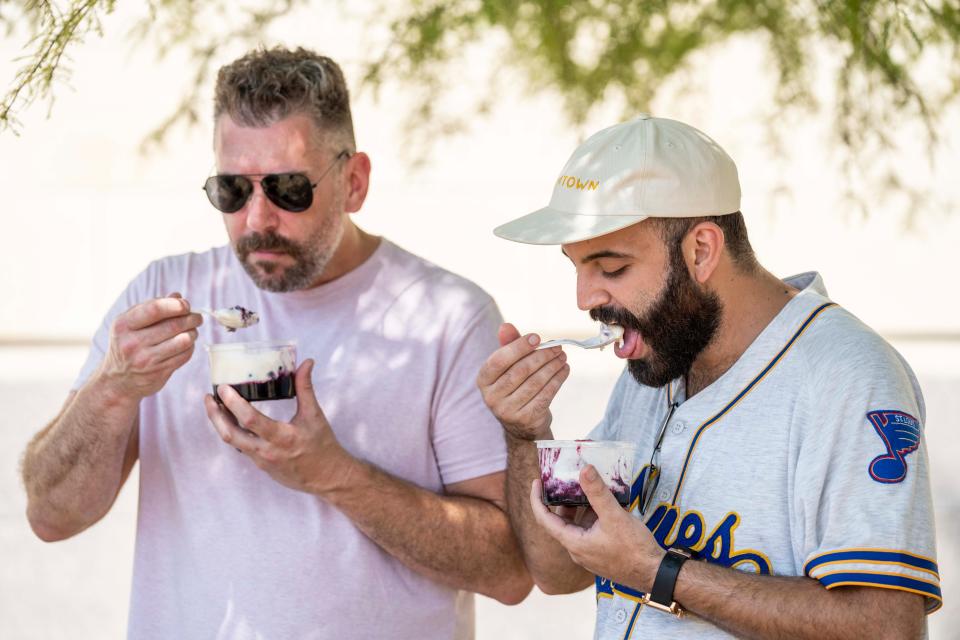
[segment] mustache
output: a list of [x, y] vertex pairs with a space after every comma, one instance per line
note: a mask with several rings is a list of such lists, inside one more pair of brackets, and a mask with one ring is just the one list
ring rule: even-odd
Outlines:
[[601, 306], [589, 310], [589, 315], [594, 321], [601, 322], [605, 324], [614, 324], [619, 325], [625, 328], [631, 328], [641, 332], [641, 326], [640, 319], [625, 309], [612, 306]]
[[284, 252], [295, 258], [299, 258], [302, 253], [301, 248], [294, 242], [272, 231], [263, 234], [255, 232], [242, 237], [237, 241], [235, 250], [240, 257], [244, 259], [251, 253], [255, 251], [275, 251]]

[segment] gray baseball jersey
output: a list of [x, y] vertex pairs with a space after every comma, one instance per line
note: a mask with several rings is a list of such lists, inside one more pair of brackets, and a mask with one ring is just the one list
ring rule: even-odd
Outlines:
[[[769, 324], [734, 365], [711, 385], [686, 401], [682, 378], [662, 389], [639, 386], [625, 369], [617, 383], [602, 421], [589, 437], [640, 442], [642, 464], [646, 465], [671, 402], [679, 402], [666, 427], [659, 461], [660, 481], [644, 519], [660, 545], [693, 548], [707, 561], [751, 573], [813, 577], [828, 589], [854, 584], [907, 591], [924, 595], [929, 613], [941, 605], [927, 455], [923, 434], [925, 408], [916, 378], [903, 358], [878, 335], [845, 310], [829, 301], [818, 274], [807, 273], [786, 280], [800, 291]], [[596, 582], [598, 607], [595, 639], [658, 637], [729, 638], [728, 634], [694, 615], [680, 619], [640, 604], [641, 592], [598, 576]], [[647, 470], [645, 466], [633, 483], [633, 514], [640, 517], [636, 502]]]

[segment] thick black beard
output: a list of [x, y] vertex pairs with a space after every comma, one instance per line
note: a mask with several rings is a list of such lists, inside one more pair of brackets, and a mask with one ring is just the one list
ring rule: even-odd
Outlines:
[[[239, 239], [234, 248], [236, 254], [243, 267], [256, 285], [262, 289], [274, 292], [287, 292], [306, 288], [310, 283], [316, 270], [316, 265], [311, 255], [298, 244], [272, 231], [262, 234], [254, 232]], [[294, 264], [283, 271], [282, 275], [270, 277], [277, 269], [277, 265], [267, 262], [249, 263], [247, 259], [252, 252], [263, 250], [284, 252], [294, 259]], [[262, 269], [262, 274], [258, 269]]]
[[720, 325], [722, 314], [722, 304], [715, 293], [703, 290], [692, 280], [678, 248], [671, 248], [670, 273], [666, 284], [650, 310], [641, 319], [623, 308], [606, 306], [590, 309], [591, 319], [609, 324], [616, 324], [639, 331], [652, 352], [649, 358], [628, 360], [628, 370], [639, 384], [654, 387], [661, 387], [688, 373], [697, 356], [711, 343]]

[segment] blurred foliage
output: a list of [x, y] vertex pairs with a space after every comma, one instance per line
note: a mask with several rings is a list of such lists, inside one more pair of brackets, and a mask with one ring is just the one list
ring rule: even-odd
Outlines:
[[[268, 27], [276, 20], [307, 4], [307, 0], [267, 0], [241, 5], [235, 0], [149, 0], [143, 3], [147, 13], [127, 34], [132, 47], [151, 45], [160, 59], [174, 53], [185, 53], [190, 63], [190, 81], [173, 112], [149, 134], [143, 144], [160, 143], [174, 125], [194, 125], [207, 110], [201, 106], [203, 91], [207, 90], [216, 70], [217, 56], [225, 46], [250, 48], [261, 42]], [[69, 76], [69, 58], [64, 60], [66, 49], [79, 46], [88, 35], [102, 35], [101, 21], [113, 11], [117, 0], [73, 0], [57, 2], [42, 0], [0, 0], [0, 23], [11, 34], [23, 28], [29, 35], [21, 66], [0, 106], [0, 131], [10, 130], [16, 133], [20, 127], [15, 115], [38, 99], [48, 98], [52, 107], [54, 87]]]
[[[528, 80], [530, 91], [556, 91], [571, 123], [582, 124], [600, 105], [619, 104], [626, 115], [646, 110], [666, 81], [689, 69], [717, 46], [741, 35], [762, 39], [777, 74], [776, 108], [800, 110], [817, 108], [810, 83], [821, 52], [840, 63], [835, 67], [835, 121], [838, 139], [854, 159], [892, 148], [887, 133], [907, 122], [921, 122], [932, 154], [942, 113], [960, 94], [960, 1], [794, 0], [412, 0], [404, 5], [385, 0], [369, 15], [391, 34], [386, 46], [370, 51], [362, 80], [373, 91], [395, 81], [413, 89], [417, 97], [410, 110], [409, 130], [426, 148], [435, 137], [454, 131], [495, 104], [499, 69], [519, 70]], [[213, 75], [219, 51], [264, 41], [267, 28], [279, 18], [296, 10], [304, 15], [324, 15], [338, 0], [207, 0], [148, 0], [149, 15], [130, 33], [133, 43], [152, 43], [161, 56], [185, 51], [192, 65], [192, 78], [176, 111], [150, 135], [158, 143], [176, 123], [193, 123], [206, 111], [200, 99]], [[12, 33], [24, 29], [30, 37], [20, 68], [0, 106], [0, 129], [18, 130], [14, 115], [38, 98], [49, 97], [66, 72], [65, 52], [101, 30], [101, 20], [113, 10], [116, 0], [0, 0], [0, 28]], [[444, 98], [457, 80], [457, 68], [477, 45], [492, 46], [498, 59], [488, 59], [490, 89], [467, 110], [445, 108]], [[919, 71], [931, 59], [941, 72], [939, 83], [921, 82]], [[888, 187], [904, 189], [894, 170], [883, 177]]]
[[4, 2], [0, 0], [0, 24], [10, 38], [19, 24], [29, 31], [30, 38], [25, 48], [31, 52], [21, 58], [22, 64], [13, 81], [11, 88], [0, 104], [0, 130], [15, 127], [17, 123], [14, 114], [17, 108], [24, 106], [43, 96], [52, 96], [51, 90], [56, 80], [64, 80], [69, 71], [64, 59], [68, 49], [77, 46], [89, 34], [101, 35], [100, 17], [112, 13], [116, 0], [83, 0], [70, 3], [63, 7], [51, 2], [40, 0], [24, 0], [20, 2]]
[[960, 4], [855, 0], [820, 2], [789, 0], [723, 0], [711, 2], [684, 0], [598, 0], [581, 2], [502, 0], [487, 0], [479, 2], [413, 2], [414, 9], [390, 24], [395, 40], [385, 54], [369, 68], [367, 80], [377, 84], [387, 74], [401, 74], [411, 82], [422, 80], [493, 28], [506, 32], [510, 44], [506, 62], [525, 67], [535, 88], [555, 88], [564, 98], [568, 114], [575, 123], [583, 120], [598, 101], [619, 92], [630, 112], [645, 110], [665, 80], [684, 67], [692, 55], [739, 34], [758, 34], [765, 40], [779, 73], [777, 99], [782, 105], [811, 103], [807, 75], [815, 48], [836, 45], [844, 60], [837, 78], [843, 142], [853, 143], [866, 120], [858, 111], [867, 103], [858, 92], [863, 87], [880, 93], [874, 96], [931, 125], [944, 101], [955, 98], [960, 84], [960, 64], [947, 69], [953, 85], [947, 95], [933, 96], [918, 86], [912, 71], [926, 49], [944, 47], [955, 64], [960, 60]]

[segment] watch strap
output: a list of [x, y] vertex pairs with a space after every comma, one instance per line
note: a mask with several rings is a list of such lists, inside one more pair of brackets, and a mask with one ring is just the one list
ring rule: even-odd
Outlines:
[[678, 608], [673, 598], [676, 581], [683, 563], [691, 557], [690, 553], [684, 550], [668, 549], [662, 560], [657, 572], [649, 597], [649, 601], [671, 611]]

